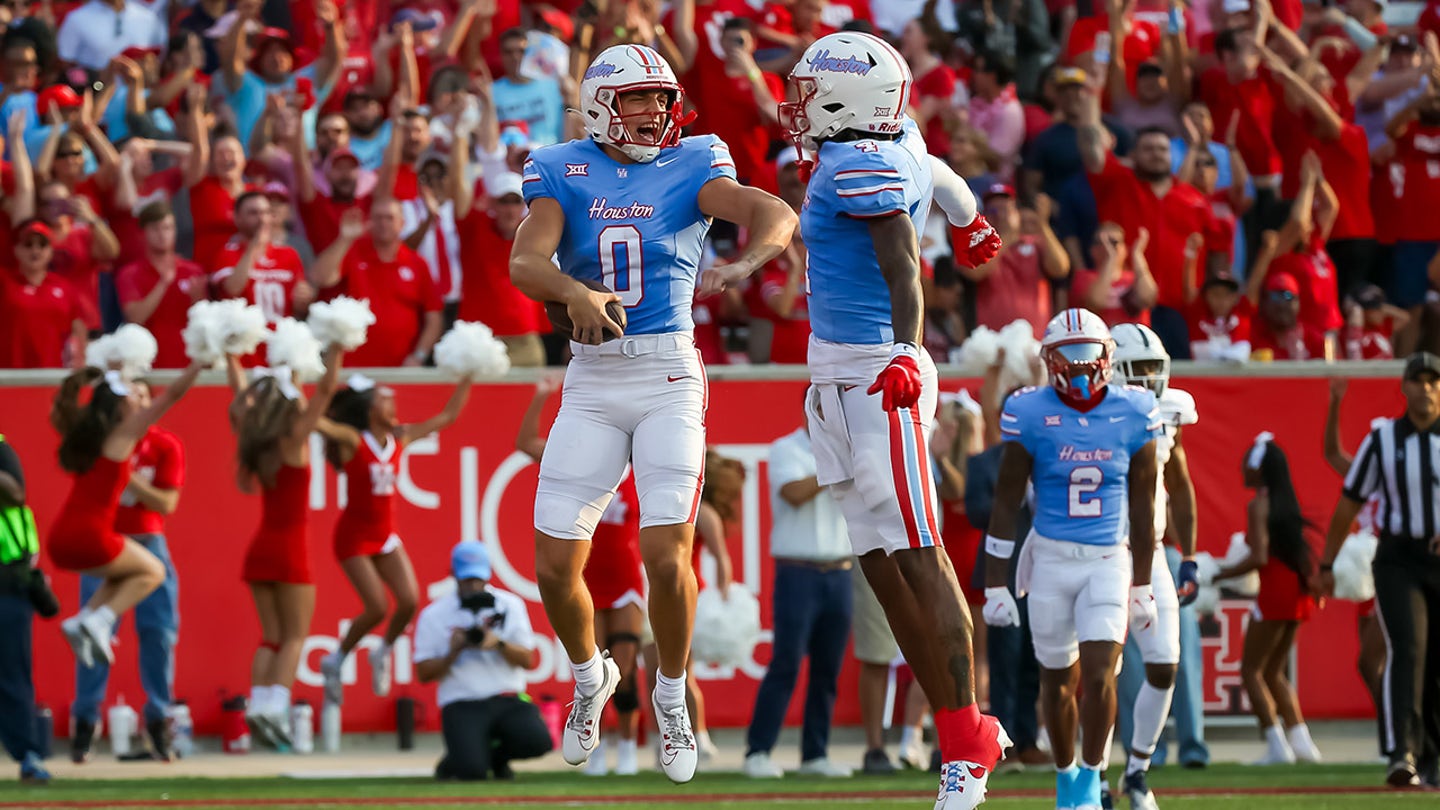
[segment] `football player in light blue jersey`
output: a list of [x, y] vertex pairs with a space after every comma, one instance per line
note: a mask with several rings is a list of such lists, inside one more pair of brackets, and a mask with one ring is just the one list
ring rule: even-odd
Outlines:
[[[1034, 522], [1017, 565], [1016, 590], [1029, 596], [1029, 614], [1037, 659], [1042, 667], [1041, 699], [1057, 770], [1057, 810], [1101, 810], [1101, 772], [1116, 713], [1115, 672], [1128, 627], [1141, 631], [1157, 622], [1151, 579], [1155, 539], [1156, 443], [1163, 430], [1155, 395], [1147, 389], [1110, 385], [1114, 343], [1102, 319], [1087, 310], [1069, 309], [1054, 317], [1045, 330], [1040, 349], [1051, 380], [1048, 387], [1022, 389], [1007, 400], [1001, 419], [1004, 446], [987, 546], [985, 622], [994, 626], [1019, 625], [1018, 605], [1006, 585], [1015, 538], [1015, 516], [1031, 481], [1034, 489]], [[1083, 732], [1082, 760], [1077, 768], [1075, 746], [1077, 719]], [[1076, 690], [1083, 681], [1084, 698], [1077, 707]]]
[[[681, 138], [683, 92], [667, 62], [649, 47], [626, 45], [605, 49], [588, 68], [581, 86], [581, 113], [589, 138], [535, 150], [523, 169], [523, 190], [530, 211], [517, 232], [511, 256], [511, 281], [534, 300], [563, 304], [574, 327], [562, 403], [542, 456], [535, 506], [537, 583], [550, 621], [571, 659], [576, 692], [562, 740], [562, 753], [569, 764], [584, 764], [599, 742], [601, 716], [620, 679], [616, 664], [598, 650], [593, 629], [593, 605], [581, 579], [594, 528], [631, 462], [640, 500], [640, 549], [649, 580], [649, 611], [659, 656], [653, 703], [660, 731], [662, 768], [675, 783], [692, 779], [697, 759], [696, 743], [685, 705], [685, 678], [696, 598], [696, 583], [690, 561], [704, 455], [705, 375], [693, 341], [691, 310], [703, 241], [714, 216], [746, 228], [750, 243], [736, 261], [706, 272], [701, 293], [719, 291], [764, 265], [788, 245], [797, 216], [777, 197], [737, 184], [728, 148], [713, 136]], [[605, 312], [613, 301], [625, 306], [624, 328]], [[635, 703], [634, 695], [620, 694], [616, 702]], [[604, 285], [599, 292], [582, 282]]]
[[798, 101], [781, 104], [781, 119], [798, 149], [815, 157], [801, 164], [811, 175], [801, 215], [802, 234], [808, 250], [807, 290], [812, 332], [808, 355], [812, 384], [806, 403], [818, 482], [828, 488], [843, 510], [852, 547], [886, 615], [897, 642], [933, 708], [943, 764], [936, 810], [969, 810], [984, 801], [988, 776], [1010, 742], [995, 718], [981, 714], [975, 703], [972, 658], [972, 621], [937, 531], [936, 495], [926, 450], [937, 403], [936, 369], [920, 349], [922, 314], [917, 233], [935, 198], [964, 235], [957, 246], [958, 261], [981, 265], [999, 251], [999, 236], [975, 211], [975, 201], [960, 178], [926, 153], [922, 136], [905, 115], [912, 78], [904, 59], [882, 39], [848, 31], [823, 37], [808, 48], [790, 75]]

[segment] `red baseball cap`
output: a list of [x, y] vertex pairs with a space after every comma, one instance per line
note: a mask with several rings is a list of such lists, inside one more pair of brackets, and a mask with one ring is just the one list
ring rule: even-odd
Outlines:
[[348, 148], [343, 147], [333, 150], [326, 158], [323, 165], [325, 170], [330, 169], [333, 165], [341, 160], [348, 159], [355, 161], [358, 166], [361, 162], [360, 159], [353, 151]]
[[1264, 283], [1264, 292], [1288, 292], [1298, 296], [1300, 292], [1300, 288], [1296, 279], [1290, 273], [1275, 273], [1267, 276]]
[[42, 89], [38, 95], [36, 105], [37, 111], [41, 116], [48, 115], [52, 106], [57, 106], [62, 110], [81, 106], [82, 101], [79, 95], [69, 85], [53, 85]]
[[267, 197], [280, 199], [289, 202], [291, 199], [291, 193], [288, 187], [284, 184], [277, 181], [270, 181], [263, 186], [262, 191]]
[[995, 183], [988, 187], [982, 195], [982, 202], [987, 202], [990, 198], [1002, 196], [1011, 198], [1015, 198], [1015, 191], [1011, 186], [1001, 183]]
[[162, 52], [160, 47], [148, 47], [132, 46], [122, 51], [121, 56], [133, 60], [138, 61], [143, 59], [147, 56], [153, 55], [157, 56]]
[[38, 235], [44, 238], [48, 242], [53, 244], [54, 240], [52, 231], [44, 222], [32, 219], [22, 224], [16, 232], [16, 242], [22, 242], [28, 235]]

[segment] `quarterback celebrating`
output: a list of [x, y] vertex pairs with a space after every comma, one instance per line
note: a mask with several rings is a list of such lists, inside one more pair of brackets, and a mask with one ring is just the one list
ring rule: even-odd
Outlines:
[[931, 703], [943, 761], [936, 810], [969, 810], [983, 801], [988, 775], [1010, 742], [994, 717], [981, 716], [974, 697], [970, 619], [953, 570], [941, 549], [935, 509], [937, 498], [925, 453], [938, 399], [936, 371], [927, 354], [919, 350], [922, 321], [917, 229], [929, 211], [932, 195], [966, 236], [956, 245], [959, 261], [979, 265], [996, 255], [1000, 239], [976, 211], [973, 197], [948, 167], [939, 175], [917, 128], [905, 115], [913, 79], [901, 55], [879, 38], [859, 33], [839, 33], [820, 38], [808, 48], [791, 74], [798, 101], [781, 104], [781, 120], [802, 155], [815, 155], [801, 165], [813, 174], [801, 215], [802, 234], [808, 247], [808, 287], [812, 334], [808, 355], [812, 385], [805, 402], [820, 484], [828, 487], [844, 513], [852, 546], [882, 606], [899, 645]]
[[[660, 658], [653, 701], [661, 738], [661, 765], [676, 783], [692, 779], [698, 754], [685, 703], [685, 679], [697, 587], [690, 561], [704, 456], [705, 375], [694, 344], [691, 311], [703, 242], [713, 216], [742, 225], [750, 235], [747, 249], [733, 262], [706, 273], [702, 291], [713, 292], [747, 276], [781, 253], [793, 234], [797, 218], [784, 202], [762, 191], [738, 185], [729, 149], [714, 136], [681, 138], [683, 92], [669, 64], [648, 46], [614, 46], [599, 54], [583, 75], [580, 110], [589, 138], [543, 148], [532, 153], [523, 170], [524, 197], [531, 209], [516, 234], [510, 265], [512, 282], [531, 299], [562, 304], [574, 326], [571, 362], [565, 378], [562, 405], [545, 445], [535, 502], [537, 580], [547, 615], [570, 657], [576, 692], [562, 738], [562, 753], [569, 764], [584, 764], [599, 742], [601, 713], [620, 682], [618, 667], [596, 647], [592, 601], [581, 579], [593, 532], [628, 464], [632, 464], [640, 502], [640, 548], [649, 581], [649, 613]], [[624, 326], [606, 312], [615, 302], [625, 307]]]
[[[996, 627], [1020, 624], [1016, 600], [1005, 585], [1015, 544], [1015, 517], [1031, 480], [1034, 487], [1034, 522], [1017, 567], [1017, 593], [1029, 593], [1029, 614], [1041, 676], [1041, 697], [1057, 769], [1057, 810], [1101, 810], [1101, 769], [1116, 713], [1115, 672], [1128, 627], [1137, 633], [1146, 631], [1157, 622], [1151, 584], [1156, 486], [1156, 440], [1161, 434], [1160, 414], [1154, 395], [1146, 389], [1110, 385], [1114, 342], [1102, 319], [1087, 310], [1069, 309], [1051, 319], [1041, 341], [1042, 358], [1049, 372], [1050, 386], [1024, 389], [1008, 398], [1000, 420], [1004, 445], [987, 545], [985, 622]], [[1074, 754], [1077, 718], [1084, 732], [1083, 763], [1077, 769]], [[1083, 679], [1083, 701], [1077, 706], [1076, 691]], [[1131, 555], [1124, 554], [1128, 528]]]

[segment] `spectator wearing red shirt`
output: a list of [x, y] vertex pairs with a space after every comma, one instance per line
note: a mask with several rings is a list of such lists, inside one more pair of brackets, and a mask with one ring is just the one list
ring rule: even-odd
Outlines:
[[513, 366], [540, 366], [545, 364], [546, 355], [540, 336], [542, 328], [548, 330], [548, 322], [543, 315], [543, 306], [525, 296], [510, 281], [509, 260], [516, 231], [527, 211], [523, 198], [521, 177], [513, 173], [498, 174], [486, 187], [487, 196], [477, 201], [474, 187], [467, 182], [468, 138], [462, 133], [457, 136], [449, 178], [455, 199], [454, 215], [459, 236], [459, 248], [463, 269], [458, 315], [460, 320], [485, 323], [505, 345]]
[[169, 203], [157, 200], [141, 210], [138, 220], [144, 243], [143, 258], [123, 266], [116, 272], [116, 288], [126, 321], [145, 326], [155, 337], [158, 349], [154, 366], [161, 369], [182, 368], [189, 364], [182, 335], [188, 320], [188, 310], [192, 304], [208, 297], [208, 282], [204, 271], [199, 265], [176, 255], [176, 223]]
[[[1205, 107], [1193, 104], [1187, 107], [1186, 115], [1188, 144], [1177, 175], [1178, 179], [1194, 186], [1210, 203], [1212, 217], [1211, 228], [1206, 241], [1228, 256], [1222, 265], [1233, 268], [1238, 264], [1243, 268], [1246, 257], [1240, 219], [1254, 203], [1243, 161], [1233, 147], [1234, 126], [1229, 132], [1230, 144], [1220, 148], [1218, 155], [1203, 131], [1194, 125], [1191, 113], [1196, 111], [1207, 123], [1210, 115]], [[1220, 155], [1224, 155], [1230, 175], [1228, 187], [1220, 189]]]
[[128, 140], [121, 151], [115, 189], [102, 200], [102, 211], [119, 243], [119, 253], [115, 265], [120, 266], [142, 259], [146, 254], [146, 242], [137, 216], [145, 207], [155, 202], [168, 202], [184, 187], [184, 170], [178, 166], [156, 171], [153, 159], [155, 153], [174, 155], [181, 158], [188, 158], [193, 147], [187, 143], [174, 141], [153, 141], [136, 137]]
[[349, 354], [346, 360], [358, 367], [422, 366], [443, 329], [443, 304], [433, 285], [431, 272], [425, 261], [401, 240], [403, 219], [400, 203], [390, 198], [377, 201], [371, 208], [368, 229], [361, 221], [358, 211], [348, 212], [342, 219], [339, 237], [317, 260], [313, 270], [318, 284], [326, 290], [343, 282], [347, 295], [369, 300], [377, 322], [369, 328], [366, 344]]
[[911, 113], [924, 136], [929, 154], [944, 156], [949, 150], [948, 121], [957, 115], [953, 99], [957, 85], [956, 73], [943, 61], [953, 39], [930, 15], [923, 15], [907, 23], [900, 37], [899, 50], [909, 65], [914, 79], [910, 95]]
[[1126, 246], [1124, 229], [1112, 221], [1101, 225], [1090, 252], [1094, 268], [1080, 268], [1076, 270], [1071, 286], [1071, 302], [1097, 314], [1111, 327], [1125, 322], [1149, 325], [1150, 313], [1157, 296], [1157, 287], [1145, 258], [1145, 249], [1150, 235], [1142, 227], [1135, 241], [1133, 252]]
[[1409, 325], [1396, 336], [1396, 355], [1404, 356], [1413, 349], [1420, 313], [1430, 287], [1429, 269], [1440, 247], [1440, 219], [1435, 215], [1440, 209], [1440, 88], [1432, 87], [1398, 114], [1387, 128], [1395, 144], [1394, 161], [1390, 168], [1390, 179], [1399, 196], [1395, 210], [1393, 264], [1387, 296], [1392, 303], [1405, 309], [1412, 315]]
[[1313, 151], [1303, 157], [1300, 190], [1291, 207], [1290, 217], [1280, 231], [1272, 237], [1270, 231], [1262, 235], [1262, 246], [1249, 280], [1252, 288], [1262, 284], [1267, 274], [1288, 274], [1296, 280], [1300, 297], [1300, 321], [1309, 329], [1323, 334], [1333, 341], [1343, 323], [1340, 315], [1336, 271], [1323, 246], [1336, 218], [1339, 205], [1334, 193], [1322, 176], [1319, 158]]
[[1161, 49], [1162, 41], [1161, 31], [1154, 23], [1135, 19], [1135, 0], [1114, 0], [1119, 6], [1119, 25], [1112, 25], [1109, 11], [1112, 4], [1108, 2], [1092, 16], [1077, 20], [1070, 32], [1064, 55], [1065, 63], [1083, 69], [1088, 75], [1105, 75], [1105, 65], [1101, 63], [1108, 58], [1112, 51], [1113, 30], [1124, 34], [1121, 49], [1126, 67], [1126, 82], [1132, 93], [1135, 89], [1137, 71], [1140, 65], [1155, 58]]
[[1340, 355], [1346, 360], [1386, 360], [1395, 358], [1392, 340], [1395, 332], [1407, 325], [1410, 316], [1407, 312], [1386, 302], [1383, 291], [1376, 285], [1366, 285], [1347, 295], [1342, 305], [1342, 317], [1346, 320], [1339, 339]]
[[1065, 279], [1070, 273], [1069, 257], [1047, 221], [1037, 216], [1023, 216], [1011, 187], [997, 185], [986, 191], [981, 200], [987, 219], [1001, 236], [1004, 245], [992, 261], [976, 268], [958, 267], [960, 274], [975, 284], [977, 323], [998, 332], [1014, 320], [1029, 321], [1038, 339], [1051, 316], [1051, 291], [1048, 283]]
[[[307, 172], [297, 172], [295, 187], [298, 212], [310, 245], [317, 255], [330, 246], [338, 236], [341, 217], [347, 210], [358, 209], [364, 214], [369, 212], [371, 196], [358, 196], [361, 167], [359, 159], [348, 147], [332, 150], [322, 165], [322, 172], [330, 189], [328, 195], [318, 190]], [[309, 165], [308, 151], [302, 138], [293, 138], [292, 143], [295, 166]]]
[[[1132, 246], [1142, 227], [1150, 234], [1145, 256], [1158, 288], [1157, 305], [1151, 310], [1152, 326], [1173, 358], [1189, 359], [1189, 339], [1182, 310], [1188, 299], [1184, 275], [1186, 247], [1195, 233], [1208, 237], [1213, 230], [1210, 204], [1198, 190], [1177, 180], [1172, 173], [1171, 140], [1162, 129], [1154, 128], [1137, 133], [1132, 157], [1134, 168], [1124, 167], [1106, 147], [1107, 139], [1096, 100], [1092, 97], [1079, 128], [1079, 145], [1101, 220], [1115, 222], [1123, 228]], [[1211, 246], [1202, 259], [1202, 266], [1221, 265], [1226, 261], [1228, 245]]]
[[270, 200], [262, 191], [246, 191], [234, 203], [235, 234], [216, 254], [208, 268], [213, 293], [216, 298], [244, 298], [261, 309], [268, 323], [274, 324], [286, 317], [302, 317], [315, 298], [315, 289], [306, 279], [304, 268], [298, 253], [292, 248], [275, 244], [276, 227]]
[[[758, 279], [761, 311], [755, 314], [772, 325], [767, 361], [779, 364], [802, 364], [806, 362], [811, 331], [805, 289], [806, 247], [798, 232], [785, 251], [763, 269]], [[776, 161], [781, 199], [798, 214], [804, 203], [806, 183], [800, 179], [796, 153], [792, 150], [782, 151]]]
[[707, 85], [698, 121], [706, 131], [716, 135], [729, 146], [740, 182], [773, 191], [776, 187], [773, 166], [768, 158], [772, 130], [778, 123], [778, 101], [785, 97], [784, 81], [777, 76], [762, 72], [754, 60], [755, 40], [749, 18], [733, 17], [725, 22], [721, 34], [725, 57], [722, 69]]
[[1324, 360], [1333, 357], [1333, 345], [1320, 333], [1300, 321], [1300, 288], [1294, 277], [1287, 274], [1270, 274], [1264, 280], [1258, 319], [1253, 323], [1251, 340], [1252, 360], [1264, 362], [1275, 360]]
[[1254, 308], [1251, 300], [1242, 295], [1240, 284], [1228, 269], [1222, 268], [1207, 278], [1187, 311], [1192, 356], [1196, 360], [1247, 361], [1251, 355], [1251, 331]]
[[119, 253], [119, 243], [107, 224], [97, 216], [88, 197], [73, 194], [60, 180], [52, 180], [41, 185], [37, 193], [37, 215], [52, 233], [53, 253], [49, 270], [68, 279], [85, 301], [92, 318], [87, 325], [93, 332], [102, 328], [99, 313], [99, 275]]
[[789, 3], [772, 2], [768, 4], [758, 21], [756, 33], [759, 40], [756, 57], [763, 70], [785, 76], [799, 60], [806, 48], [817, 39], [835, 32], [835, 28], [821, 21], [827, 5], [826, 0], [793, 0]]
[[[218, 256], [237, 229], [235, 219], [238, 197], [251, 188], [244, 179], [245, 153], [239, 140], [232, 132], [226, 131], [214, 137], [212, 155], [212, 139], [205, 115], [189, 114], [189, 139], [193, 148], [185, 171], [185, 185], [189, 190], [191, 215], [194, 235], [193, 259], [203, 267], [212, 268]], [[204, 108], [207, 93], [197, 85], [191, 87], [188, 93], [189, 107], [192, 111]]]
[[14, 253], [14, 269], [0, 268], [0, 367], [17, 369], [36, 368], [59, 368], [83, 362], [85, 344], [88, 331], [86, 324], [93, 315], [86, 311], [86, 301], [65, 278], [49, 272], [53, 237], [48, 227], [38, 220], [29, 220], [16, 231]]
[[[1210, 110], [1214, 121], [1228, 126], [1233, 116], [1239, 115], [1236, 144], [1257, 189], [1273, 191], [1278, 188], [1283, 166], [1273, 131], [1275, 116], [1281, 93], [1267, 74], [1261, 72], [1261, 51], [1253, 31], [1230, 29], [1218, 33], [1215, 48], [1221, 64], [1203, 73], [1198, 79], [1198, 97]], [[1272, 203], [1262, 195], [1261, 207]]]

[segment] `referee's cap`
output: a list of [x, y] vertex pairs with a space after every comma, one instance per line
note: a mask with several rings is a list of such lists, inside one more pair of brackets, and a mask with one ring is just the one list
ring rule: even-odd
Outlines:
[[468, 579], [490, 580], [491, 576], [491, 566], [488, 551], [484, 543], [477, 540], [466, 540], [457, 544], [452, 551], [452, 574], [457, 581]]
[[1440, 358], [1430, 352], [1420, 351], [1411, 355], [1406, 362], [1403, 379], [1409, 381], [1416, 379], [1420, 374], [1428, 372], [1440, 379]]

